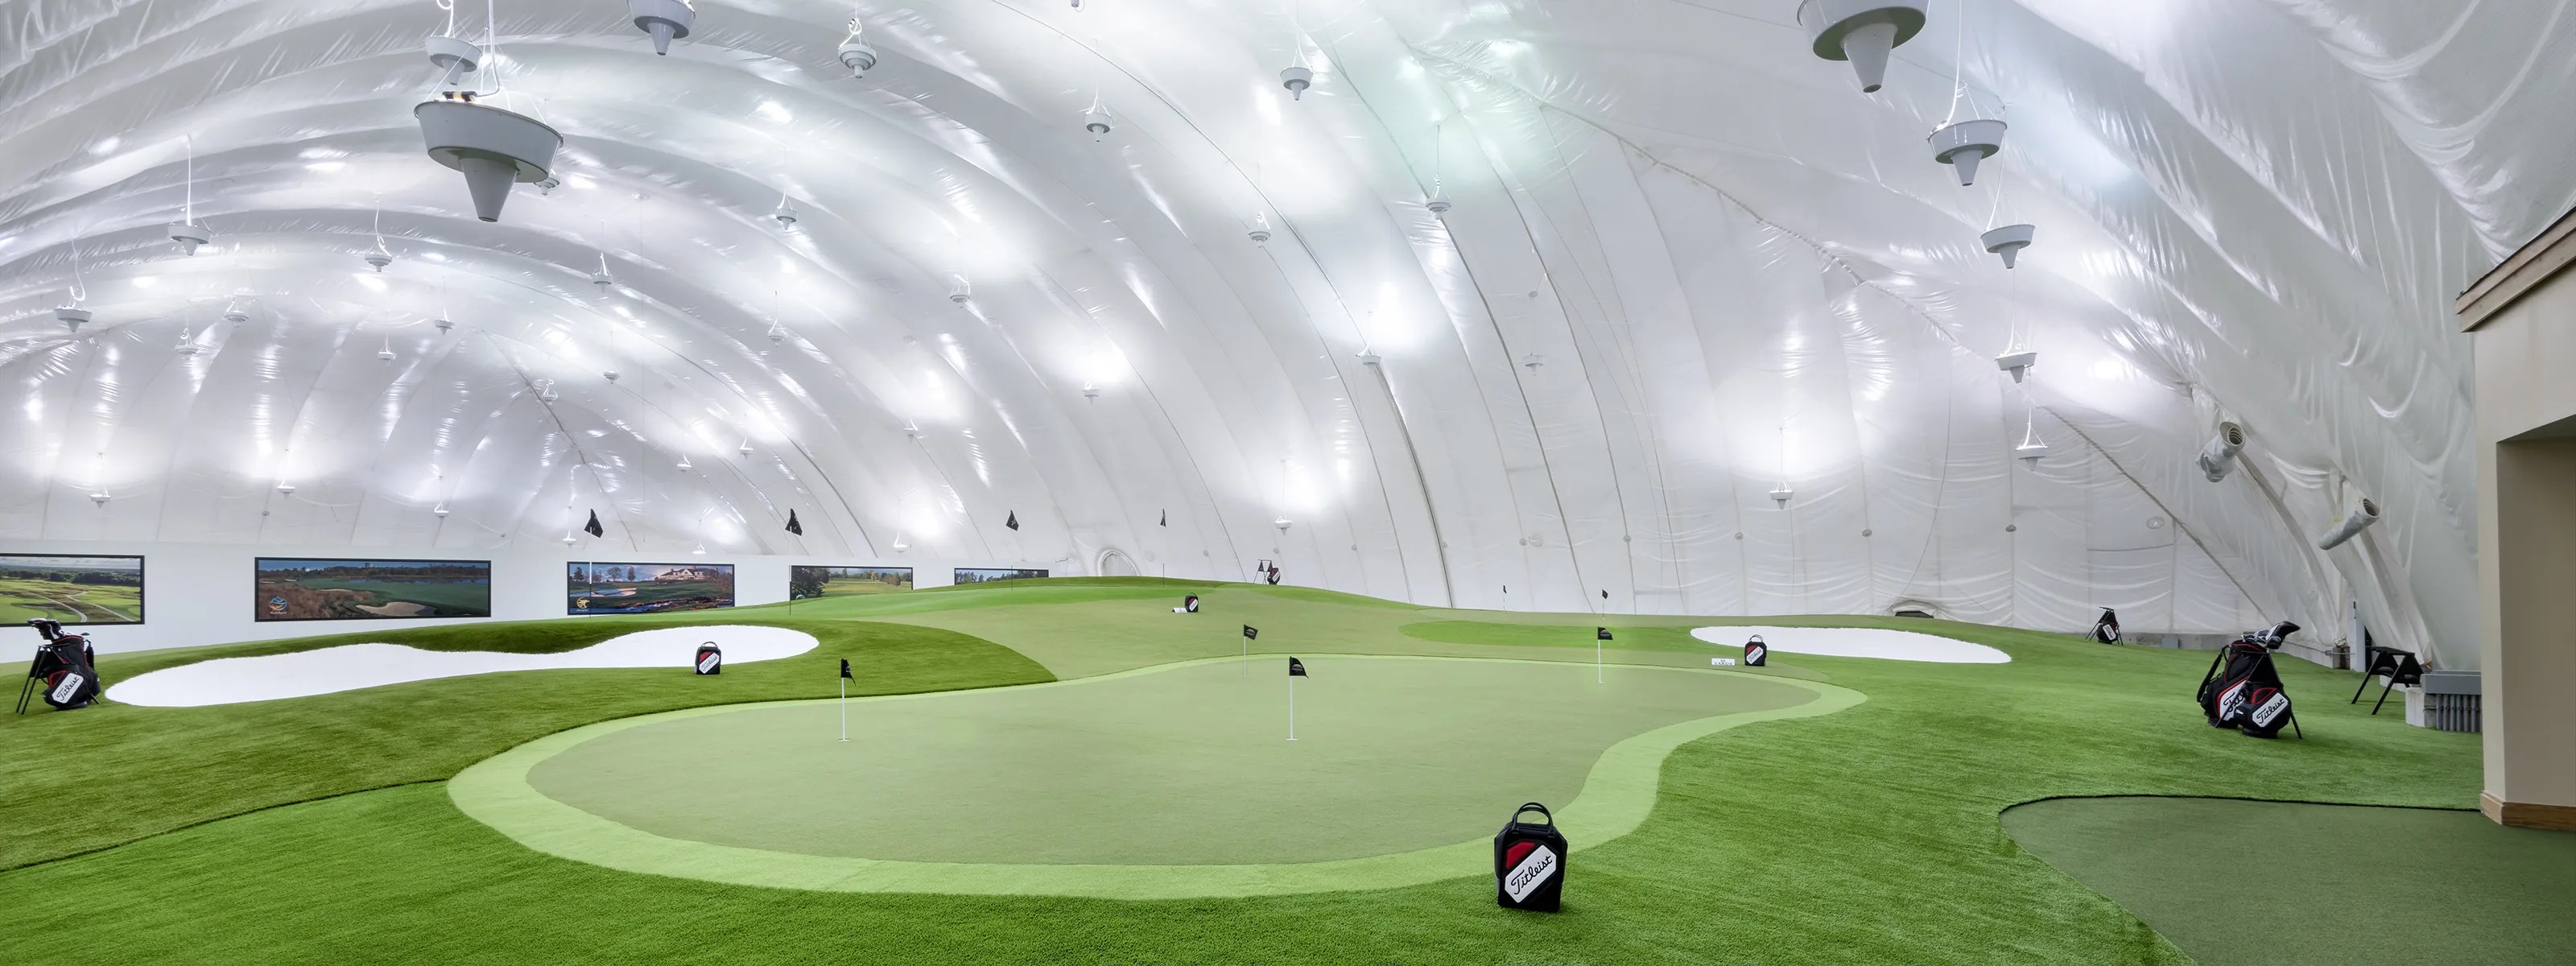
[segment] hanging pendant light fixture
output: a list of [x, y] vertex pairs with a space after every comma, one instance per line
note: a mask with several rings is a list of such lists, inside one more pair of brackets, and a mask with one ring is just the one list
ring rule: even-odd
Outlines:
[[1912, 39], [1925, 25], [1926, 0], [1802, 0], [1795, 19], [1809, 32], [1812, 51], [1822, 59], [1850, 61], [1864, 93], [1874, 93], [1882, 88], [1890, 50]]
[[877, 50], [862, 41], [863, 25], [859, 18], [854, 17], [848, 21], [848, 35], [838, 48], [838, 58], [853, 79], [863, 79], [867, 71], [875, 67], [879, 60]]
[[187, 146], [186, 186], [183, 204], [183, 216], [180, 222], [168, 226], [166, 230], [169, 237], [181, 247], [184, 256], [193, 256], [200, 246], [210, 241], [213, 236], [210, 231], [193, 221], [193, 138], [183, 138]]
[[2018, 253], [2032, 243], [2035, 230], [2033, 225], [2025, 223], [2001, 226], [1981, 233], [1980, 242], [1988, 252], [2000, 255], [2006, 269], [2015, 268]]
[[[1953, 92], [1949, 113], [1927, 138], [1936, 162], [1953, 165], [1961, 186], [1972, 186], [1979, 163], [1999, 153], [2008, 126], [2002, 120], [1975, 117], [1976, 106], [1964, 78], [1964, 41], [1968, 31], [1964, 0], [1960, 9], [1953, 63]], [[1960, 107], [1964, 101], [1972, 112], [1967, 119], [1960, 119]]]
[[1446, 194], [1443, 185], [1443, 173], [1442, 168], [1444, 143], [1442, 125], [1435, 123], [1435, 157], [1433, 186], [1426, 200], [1426, 208], [1436, 216], [1444, 216], [1452, 207], [1452, 202]]
[[1314, 74], [1311, 69], [1302, 65], [1293, 65], [1282, 70], [1280, 76], [1283, 87], [1292, 93], [1292, 100], [1302, 100], [1302, 93], [1311, 87]]
[[694, 20], [694, 8], [688, 0], [628, 0], [629, 13], [635, 26], [650, 35], [657, 56], [667, 56], [671, 40], [689, 37]]
[[374, 217], [374, 232], [375, 244], [372, 249], [362, 254], [362, 260], [380, 274], [394, 261], [394, 256], [387, 247], [381, 232], [381, 203], [380, 199]]
[[2025, 438], [2014, 450], [2014, 458], [2022, 460], [2027, 468], [2036, 469], [2040, 459], [2048, 454], [2050, 447], [2035, 434], [2035, 405], [2026, 417]]
[[[415, 106], [413, 113], [421, 128], [426, 152], [433, 160], [464, 175], [478, 220], [497, 222], [513, 183], [538, 183], [550, 179], [554, 158], [563, 143], [562, 135], [546, 124], [512, 111], [475, 103], [473, 91], [450, 91]], [[434, 64], [447, 57], [450, 76], [463, 72], [455, 68], [488, 62], [493, 51], [488, 46], [481, 57], [469, 60], [452, 45], [442, 46], [433, 41], [429, 51]]]

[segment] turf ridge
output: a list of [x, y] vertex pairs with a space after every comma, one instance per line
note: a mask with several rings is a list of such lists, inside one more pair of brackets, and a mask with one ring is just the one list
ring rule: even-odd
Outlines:
[[[64, 936], [114, 937], [78, 945], [80, 962], [620, 961], [693, 962], [1603, 962], [2187, 963], [2189, 958], [2126, 911], [2014, 845], [1996, 819], [2010, 804], [2057, 795], [2194, 795], [2467, 808], [2479, 789], [2477, 736], [2432, 732], [2334, 703], [2359, 677], [2284, 661], [2309, 740], [2257, 741], [2207, 729], [2189, 702], [2207, 654], [2087, 644], [2070, 635], [1921, 620], [1816, 615], [1709, 619], [1621, 616], [1624, 626], [1659, 627], [1754, 623], [1892, 627], [1954, 636], [2007, 650], [2013, 664], [1948, 666], [1816, 657], [1798, 661], [1870, 701], [1832, 716], [1754, 724], [1685, 743], [1664, 759], [1653, 811], [1634, 833], [1587, 850], [1556, 917], [1497, 912], [1483, 874], [1394, 889], [1247, 898], [1150, 901], [782, 891], [621, 872], [530, 851], [460, 812], [434, 783], [356, 793], [326, 745], [269, 755], [250, 733], [206, 733], [165, 718], [146, 731], [189, 748], [180, 756], [94, 723], [111, 708], [0, 721], [0, 828], [12, 855], [64, 854], [67, 839], [130, 843], [73, 859], [0, 872], [1, 941], [42, 958]], [[1448, 619], [1589, 629], [1601, 617], [1343, 606], [1218, 587], [1198, 624], [1139, 620], [1168, 606], [1131, 597], [864, 617], [971, 635], [1029, 655], [968, 670], [933, 648], [881, 665], [869, 686], [904, 691], [1042, 680], [1055, 660], [1105, 671], [1225, 653], [1238, 615], [1281, 649], [1588, 659], [1561, 647], [1423, 641], [1395, 630], [1405, 623]], [[481, 732], [557, 692], [562, 672], [432, 682], [296, 701], [350, 701], [327, 714], [396, 771], [452, 774], [450, 743], [498, 751]], [[336, 794], [172, 831], [171, 811], [202, 817], [193, 759], [244, 759], [215, 772], [280, 772], [253, 783], [263, 805]], [[626, 702], [628, 686], [667, 687], [645, 670], [570, 702], [580, 724], [652, 710]], [[1646, 642], [1610, 661], [1696, 663], [1733, 649], [1656, 650]], [[786, 609], [744, 608], [696, 614], [696, 622], [750, 622]], [[27, 795], [26, 775], [76, 777]], [[479, 722], [461, 734], [423, 707]], [[791, 626], [843, 622], [799, 608]], [[1111, 587], [1098, 593], [1151, 596], [1155, 587]], [[829, 694], [828, 670], [799, 695]]]
[[[751, 708], [834, 703], [823, 700], [688, 709], [605, 722], [547, 736], [468, 767], [448, 783], [449, 797], [461, 811], [532, 849], [567, 859], [633, 872], [762, 887], [845, 892], [921, 892], [964, 895], [1035, 895], [1138, 899], [1267, 896], [1416, 885], [1489, 871], [1490, 842], [1483, 838], [1401, 853], [1321, 862], [1206, 865], [1013, 864], [903, 861], [810, 855], [670, 838], [633, 828], [555, 800], [529, 785], [530, 769], [575, 745], [634, 727]], [[1651, 811], [1664, 757], [1686, 742], [1751, 723], [1830, 714], [1861, 703], [1865, 696], [1849, 689], [1786, 678], [1768, 679], [1813, 693], [1813, 699], [1794, 707], [1720, 715], [1663, 726], [1616, 742], [1593, 763], [1577, 798], [1559, 811], [1559, 825], [1578, 837], [1572, 851], [1581, 853], [1634, 832]], [[1020, 686], [1011, 690], [1079, 686], [1186, 666], [1233, 662], [1236, 658], [1214, 657], [1081, 679]], [[914, 693], [867, 699], [880, 702], [936, 697]], [[1362, 659], [1399, 659], [1386, 655], [1330, 655]], [[1665, 673], [1726, 673], [1658, 669]], [[1508, 659], [1439, 658], [1544, 663]]]

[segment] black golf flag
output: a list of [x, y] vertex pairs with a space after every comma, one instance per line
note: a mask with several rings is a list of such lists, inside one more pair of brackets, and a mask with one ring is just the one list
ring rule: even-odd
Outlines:
[[794, 535], [803, 536], [804, 532], [795, 510], [791, 508], [790, 513], [785, 525], [785, 530]]
[[1242, 634], [1245, 639], [1250, 640], [1257, 639], [1258, 633], [1257, 629], [1249, 625], [1244, 625], [1242, 629]]
[[1602, 599], [1607, 600], [1609, 596], [1605, 588], [1600, 591]]
[[1168, 510], [1163, 510], [1158, 521], [1158, 526], [1168, 526]]
[[1017, 531], [1020, 527], [1017, 521], [1015, 511], [1011, 511], [1006, 521], [1006, 528]]
[[847, 658], [840, 659], [839, 676], [845, 679], [854, 679], [850, 665]]
[[1309, 676], [1303, 664], [1296, 657], [1290, 657], [1288, 665], [1288, 672], [1290, 676], [1295, 677]]
[[582, 529], [594, 537], [604, 537], [604, 529], [597, 516], [596, 511], [592, 509], [589, 513], [588, 521]]
[[1609, 641], [1614, 639], [1612, 633], [1605, 627], [1596, 627], [1596, 639], [1600, 641]]

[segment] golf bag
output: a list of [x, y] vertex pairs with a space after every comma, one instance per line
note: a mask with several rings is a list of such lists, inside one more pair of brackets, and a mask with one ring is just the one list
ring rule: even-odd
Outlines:
[[2211, 727], [2235, 728], [2249, 737], [2274, 738], [2284, 724], [2297, 728], [2291, 704], [2274, 663], [2273, 652], [2279, 648], [2288, 634], [2299, 630], [2298, 625], [2285, 621], [2266, 631], [2250, 633], [2228, 644], [2216, 656], [2199, 689], [2198, 700]]
[[[1517, 809], [1494, 839], [1498, 903], [1502, 908], [1552, 912], [1559, 910], [1568, 848], [1564, 836], [1554, 828], [1552, 814], [1541, 803], [1529, 802]], [[1535, 811], [1544, 818], [1539, 824], [1519, 821], [1522, 814]]]
[[1185, 597], [1183, 608], [1185, 613], [1198, 613], [1200, 605], [1200, 600], [1197, 594], [1190, 594]]
[[721, 673], [722, 656], [720, 648], [710, 640], [698, 646], [695, 652], [694, 665], [695, 673], [699, 675], [716, 675]]
[[61, 633], [59, 622], [40, 619], [28, 621], [46, 639], [31, 662], [17, 710], [22, 715], [26, 710], [32, 693], [41, 694], [45, 703], [59, 710], [72, 710], [88, 706], [96, 700], [101, 690], [92, 647], [86, 636]]
[[1744, 646], [1743, 655], [1744, 666], [1755, 667], [1767, 666], [1767, 645], [1760, 635], [1752, 635]]
[[2091, 635], [2098, 643], [2115, 644], [2119, 642], [2120, 626], [2114, 610], [2106, 607], [2092, 630]]

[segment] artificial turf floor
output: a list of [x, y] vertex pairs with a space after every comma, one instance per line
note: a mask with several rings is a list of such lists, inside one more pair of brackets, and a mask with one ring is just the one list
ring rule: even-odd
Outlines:
[[2562, 965], [2576, 960], [2576, 834], [2499, 826], [2474, 812], [2192, 798], [2109, 797], [2046, 800], [2018, 806], [2003, 813], [2003, 825], [2019, 844], [2131, 910], [2206, 966], [2291, 966], [2380, 962]]
[[[1136, 581], [892, 594], [647, 621], [605, 618], [368, 635], [371, 640], [467, 647], [526, 639], [553, 650], [664, 622], [778, 623], [814, 632], [825, 646], [803, 657], [730, 669], [715, 684], [654, 670], [534, 672], [437, 681], [272, 703], [201, 709], [101, 708], [0, 722], [0, 895], [0, 946], [23, 958], [87, 962], [605, 961], [1132, 962], [2185, 962], [2184, 954], [2119, 906], [2014, 845], [1996, 816], [2014, 803], [2065, 795], [2190, 795], [2472, 808], [2478, 786], [2477, 738], [2418, 729], [2335, 703], [2356, 676], [2283, 662], [2309, 739], [2262, 742], [2206, 728], [2188, 700], [2206, 655], [2088, 644], [2069, 636], [1937, 622], [1815, 616], [1813, 624], [1906, 627], [1990, 644], [2014, 656], [2011, 665], [1938, 665], [1804, 656], [1773, 673], [1822, 676], [1869, 699], [1832, 715], [1752, 724], [1683, 744], [1665, 760], [1652, 814], [1633, 833], [1582, 851], [1569, 866], [1566, 912], [1553, 917], [1499, 912], [1484, 876], [1372, 891], [1169, 901], [798, 892], [618, 872], [533, 852], [456, 811], [437, 782], [497, 750], [577, 724], [691, 705], [831, 695], [835, 658], [850, 655], [864, 690], [885, 693], [1024, 683], [1234, 653], [1237, 623], [1262, 626], [1262, 646], [1309, 653], [1403, 653], [1589, 660], [1592, 617], [1418, 610], [1329, 594], [1234, 586], [1204, 591], [1208, 612], [1192, 623], [1167, 612], [1185, 585]], [[1687, 638], [1692, 619], [1625, 617], [1608, 661], [1704, 666], [1715, 649]], [[347, 642], [347, 638], [108, 658], [110, 679], [192, 659]], [[1412, 636], [1399, 628], [1428, 621], [1490, 621], [1493, 644]]]
[[1298, 741], [1290, 741], [1286, 661], [1266, 655], [1247, 663], [1221, 659], [1063, 684], [857, 702], [847, 709], [851, 742], [838, 742], [835, 707], [811, 704], [770, 705], [635, 726], [577, 744], [528, 771], [535, 791], [590, 813], [664, 837], [794, 853], [929, 862], [1189, 865], [1309, 862], [1422, 850], [1489, 835], [1498, 811], [1533, 799], [1564, 809], [1607, 747], [1636, 734], [1692, 719], [1807, 704], [1815, 693], [1744, 674], [1617, 666], [1596, 682], [1592, 667], [1542, 662], [1307, 656], [1296, 699]]

